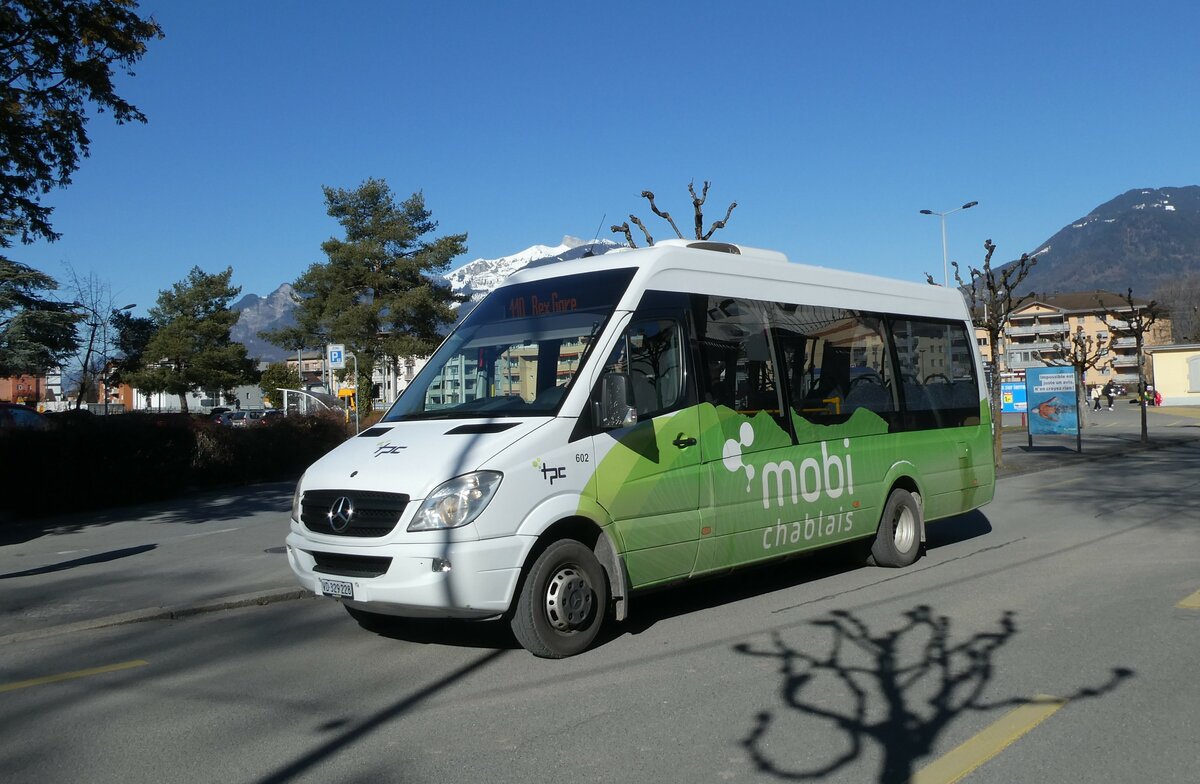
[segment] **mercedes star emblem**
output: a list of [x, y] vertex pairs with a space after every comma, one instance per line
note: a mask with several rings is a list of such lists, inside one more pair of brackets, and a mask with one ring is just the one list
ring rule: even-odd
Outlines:
[[350, 498], [343, 496], [336, 499], [332, 505], [327, 515], [332, 530], [339, 533], [345, 531], [348, 527], [353, 516], [354, 512], [353, 504]]

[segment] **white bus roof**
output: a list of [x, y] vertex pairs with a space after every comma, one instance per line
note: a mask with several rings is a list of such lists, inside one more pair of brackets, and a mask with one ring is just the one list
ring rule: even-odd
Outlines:
[[506, 280], [503, 286], [607, 269], [634, 268], [638, 271], [617, 309], [634, 310], [643, 290], [652, 289], [851, 309], [902, 315], [918, 315], [965, 321], [970, 318], [960, 290], [791, 262], [784, 254], [774, 251], [721, 243], [665, 239], [653, 246], [523, 269]]

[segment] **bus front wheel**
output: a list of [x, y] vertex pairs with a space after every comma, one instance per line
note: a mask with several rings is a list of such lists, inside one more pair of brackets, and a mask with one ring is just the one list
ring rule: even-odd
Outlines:
[[592, 643], [599, 631], [607, 614], [608, 592], [604, 570], [590, 549], [578, 541], [568, 539], [555, 542], [540, 554], [529, 569], [519, 594], [511, 626], [517, 641], [534, 655], [545, 658], [561, 658], [582, 652]]
[[890, 494], [884, 508], [878, 528], [875, 540], [871, 548], [871, 559], [876, 565], [887, 567], [906, 567], [916, 560], [920, 549], [921, 513], [920, 506], [913, 494], [901, 488], [896, 488]]

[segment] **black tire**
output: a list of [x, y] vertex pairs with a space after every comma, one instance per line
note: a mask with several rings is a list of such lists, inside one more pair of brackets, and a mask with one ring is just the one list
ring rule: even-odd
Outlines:
[[348, 614], [365, 630], [378, 633], [385, 632], [398, 626], [401, 621], [398, 617], [363, 610], [347, 605], [343, 605]]
[[904, 489], [896, 488], [890, 494], [884, 508], [871, 551], [871, 560], [876, 565], [886, 567], [903, 567], [912, 564], [918, 557], [921, 544], [920, 537], [922, 524], [920, 506], [913, 494]]
[[522, 584], [511, 623], [512, 630], [518, 642], [531, 653], [542, 658], [561, 658], [577, 654], [587, 649], [600, 631], [607, 613], [609, 592], [605, 573], [591, 550], [580, 542], [568, 539], [554, 542], [535, 559]]

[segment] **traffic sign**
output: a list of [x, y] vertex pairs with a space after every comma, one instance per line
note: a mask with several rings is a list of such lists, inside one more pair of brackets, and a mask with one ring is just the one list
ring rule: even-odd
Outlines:
[[344, 344], [330, 344], [328, 347], [328, 357], [330, 367], [334, 369], [344, 369], [345, 365], [345, 348]]

